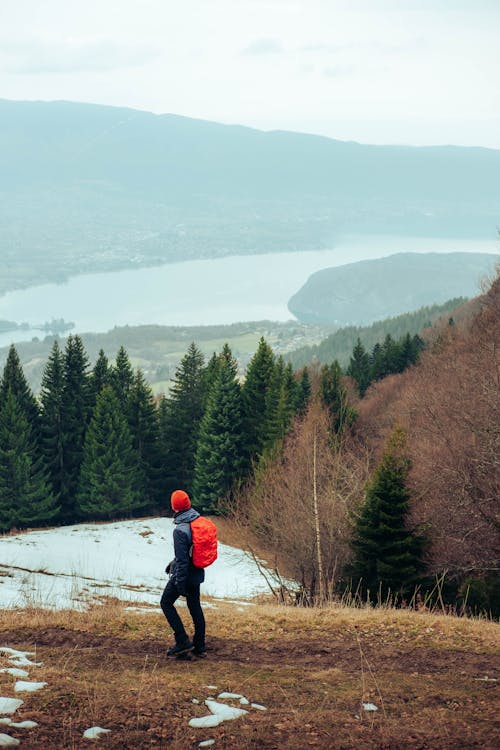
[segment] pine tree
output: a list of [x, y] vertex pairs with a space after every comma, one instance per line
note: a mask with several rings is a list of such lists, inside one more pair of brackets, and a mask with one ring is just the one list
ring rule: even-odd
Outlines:
[[308, 368], [304, 366], [299, 383], [299, 389], [297, 392], [296, 409], [299, 414], [303, 414], [307, 408], [308, 403], [311, 396], [312, 388]]
[[366, 351], [359, 338], [353, 350], [349, 365], [346, 373], [355, 380], [357, 384], [359, 395], [363, 397], [370, 383], [370, 361], [369, 356]]
[[63, 402], [64, 378], [64, 358], [57, 340], [54, 343], [42, 376], [40, 401], [42, 407], [40, 423], [41, 443], [41, 450], [45, 460], [54, 494], [58, 499], [62, 491], [64, 471], [64, 425]]
[[242, 405], [241, 390], [236, 376], [237, 366], [229, 348], [226, 343], [220, 356], [219, 371], [211, 389], [205, 413], [202, 419], [195, 461], [194, 486], [194, 495], [197, 505], [204, 511], [215, 511], [218, 501], [227, 495], [241, 475], [243, 464], [242, 447]]
[[266, 408], [265, 439], [263, 447], [263, 453], [273, 451], [287, 433], [291, 425], [292, 419], [297, 410], [297, 405], [299, 386], [295, 380], [291, 364], [285, 365], [281, 355], [276, 361], [268, 392]]
[[23, 407], [10, 389], [5, 396], [0, 413], [0, 531], [7, 531], [12, 527], [23, 528], [49, 522], [58, 514], [59, 508], [51, 491], [46, 471], [36, 445], [33, 429], [29, 422]]
[[111, 380], [111, 370], [108, 359], [101, 347], [98, 356], [90, 377], [90, 386], [92, 407], [95, 403], [98, 395], [105, 386], [110, 384]]
[[91, 394], [89, 380], [87, 373], [88, 363], [88, 358], [80, 337], [70, 335], [67, 340], [64, 356], [64, 384], [62, 396], [63, 448], [63, 463], [61, 475], [61, 516], [63, 521], [70, 522], [76, 520], [76, 495], [79, 482], [79, 476], [83, 455], [83, 448], [87, 426], [90, 415]]
[[301, 387], [297, 379], [291, 362], [289, 362], [285, 365], [283, 383], [286, 395], [286, 400], [287, 410], [289, 410], [289, 417], [287, 425], [287, 430], [290, 425], [292, 418], [299, 410], [298, 404], [301, 398]]
[[336, 359], [331, 365], [323, 365], [320, 372], [319, 390], [322, 403], [328, 408], [332, 422], [331, 423], [334, 434], [340, 434], [345, 427], [349, 427], [354, 421], [356, 415], [354, 409], [349, 405], [346, 386], [343, 381], [341, 367]]
[[125, 348], [121, 346], [118, 351], [114, 365], [111, 371], [111, 382], [124, 412], [128, 414], [129, 404], [129, 399], [134, 383], [134, 372]]
[[406, 527], [410, 496], [406, 485], [410, 464], [406, 450], [405, 432], [398, 427], [394, 433], [367, 489], [365, 502], [357, 519], [352, 540], [353, 561], [349, 571], [355, 589], [359, 582], [363, 592], [374, 600], [380, 595], [384, 600], [388, 594], [406, 596], [411, 595], [422, 569], [423, 538]]
[[165, 495], [165, 488], [162, 480], [161, 467], [159, 420], [152, 389], [146, 382], [142, 373], [139, 369], [135, 377], [132, 391], [130, 395], [130, 425], [133, 447], [137, 453], [138, 461], [138, 478], [141, 482], [141, 492], [147, 506], [151, 510], [161, 502]]
[[163, 423], [163, 441], [166, 470], [166, 491], [183, 487], [188, 493], [192, 491], [196, 450], [201, 421], [206, 401], [206, 394], [210, 389], [208, 377], [213, 378], [219, 366], [212, 363], [209, 375], [204, 366], [204, 356], [195, 344], [191, 343], [186, 354], [178, 366], [165, 408]]
[[208, 361], [203, 371], [203, 411], [205, 409], [212, 386], [216, 380], [220, 367], [220, 354], [214, 352]]
[[245, 446], [247, 458], [249, 461], [260, 456], [267, 441], [266, 429], [267, 411], [269, 404], [269, 393], [273, 376], [275, 372], [275, 358], [271, 348], [262, 336], [256, 352], [248, 366], [245, 381], [242, 389], [243, 403]]
[[138, 485], [138, 467], [137, 454], [132, 445], [132, 438], [126, 417], [123, 413], [119, 400], [113, 388], [106, 385], [97, 398], [96, 406], [86, 434], [83, 460], [80, 477], [78, 496], [78, 509], [80, 517], [92, 519], [109, 519], [131, 515], [144, 505]]
[[38, 439], [40, 426], [39, 421], [40, 415], [38, 403], [30, 388], [24, 374], [15, 345], [11, 345], [4, 368], [2, 378], [0, 382], [0, 408], [5, 404], [9, 391], [11, 391], [34, 431], [35, 439]]

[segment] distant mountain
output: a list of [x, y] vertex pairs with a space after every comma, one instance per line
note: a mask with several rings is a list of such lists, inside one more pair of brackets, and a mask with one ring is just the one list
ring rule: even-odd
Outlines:
[[424, 306], [442, 303], [452, 298], [478, 295], [480, 280], [493, 271], [498, 256], [491, 254], [469, 253], [402, 253], [383, 258], [359, 262], [322, 270], [312, 274], [302, 288], [289, 300], [288, 309], [299, 321], [331, 325], [364, 325], [389, 317], [416, 310]]
[[171, 114], [157, 115], [132, 109], [66, 102], [28, 102], [0, 100], [0, 212], [2, 267], [0, 271], [0, 293], [10, 287], [66, 278], [70, 274], [186, 259], [272, 251], [330, 248], [342, 232], [491, 237], [498, 220], [500, 197], [500, 151], [481, 148], [376, 146], [340, 141], [318, 136], [280, 131], [267, 132], [191, 119]]

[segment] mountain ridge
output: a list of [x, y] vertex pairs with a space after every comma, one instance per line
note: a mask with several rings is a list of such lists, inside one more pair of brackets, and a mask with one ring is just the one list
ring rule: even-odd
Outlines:
[[189, 259], [298, 250], [316, 250], [334, 246], [338, 237], [345, 233], [414, 235], [432, 237], [491, 237], [498, 222], [500, 151], [478, 147], [444, 146], [378, 146], [283, 130], [263, 131], [240, 125], [229, 125], [172, 114], [159, 115], [140, 110], [72, 102], [19, 102], [0, 99], [0, 217], [6, 265], [0, 276], [0, 292], [39, 281], [53, 281], [79, 273], [151, 265]]
[[413, 311], [423, 306], [442, 303], [452, 298], [476, 296], [478, 282], [483, 276], [493, 272], [498, 255], [483, 253], [412, 253], [404, 252], [377, 259], [359, 261], [318, 271], [311, 275], [304, 285], [289, 299], [288, 308], [299, 321], [327, 325], [367, 325], [375, 321]]

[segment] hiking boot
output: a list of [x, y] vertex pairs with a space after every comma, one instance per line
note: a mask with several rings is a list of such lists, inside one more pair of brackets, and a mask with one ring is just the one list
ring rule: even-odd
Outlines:
[[206, 658], [207, 654], [205, 647], [195, 647], [192, 653], [198, 658]]
[[193, 644], [188, 638], [187, 640], [175, 645], [167, 650], [167, 656], [177, 656], [185, 653], [193, 649]]

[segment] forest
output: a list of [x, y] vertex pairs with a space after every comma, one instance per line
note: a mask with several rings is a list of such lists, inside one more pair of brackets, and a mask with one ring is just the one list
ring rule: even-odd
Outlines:
[[35, 397], [25, 378], [15, 346], [11, 346], [0, 383], [0, 528], [2, 532], [33, 527], [168, 513], [168, 496], [173, 489], [184, 487], [202, 512], [223, 514], [240, 530], [248, 549], [267, 549], [279, 575], [296, 580], [301, 588], [290, 591], [284, 583], [275, 596], [310, 605], [336, 597], [417, 607], [439, 597], [446, 606], [465, 612], [486, 611], [498, 617], [500, 606], [498, 567], [498, 479], [499, 419], [497, 362], [500, 279], [481, 297], [462, 307], [456, 321], [451, 315], [423, 332], [394, 339], [388, 334], [367, 350], [358, 338], [344, 370], [337, 360], [295, 370], [262, 338], [242, 377], [228, 344], [207, 360], [192, 342], [176, 370], [168, 396], [155, 397], [141, 370], [134, 370], [123, 345], [112, 363], [102, 349], [92, 366], [80, 336], [69, 336], [63, 351], [56, 339], [44, 368], [40, 397]]

